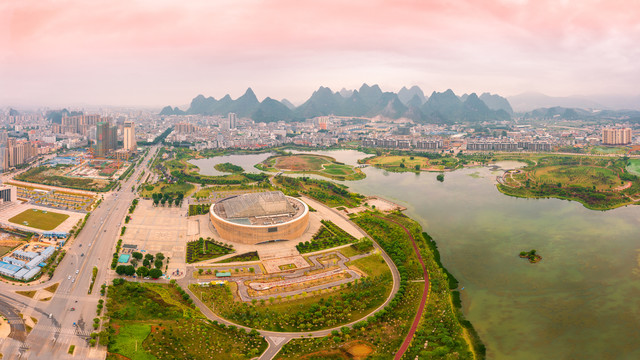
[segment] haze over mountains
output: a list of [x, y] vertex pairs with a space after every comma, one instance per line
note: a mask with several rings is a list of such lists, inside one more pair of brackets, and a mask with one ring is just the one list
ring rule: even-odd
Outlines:
[[285, 99], [280, 101], [267, 97], [261, 103], [251, 88], [234, 101], [229, 94], [220, 99], [199, 95], [192, 100], [188, 109], [184, 111], [176, 107], [166, 106], [159, 114], [164, 115], [198, 114], [203, 115], [226, 115], [230, 112], [234, 112], [240, 117], [249, 117], [258, 122], [268, 122], [281, 120], [290, 121], [327, 115], [366, 117], [382, 116], [395, 119], [405, 117], [418, 122], [433, 123], [475, 122], [489, 120], [508, 120], [513, 112], [508, 101], [503, 97], [486, 93], [479, 97], [474, 93], [458, 97], [451, 89], [444, 92], [434, 92], [427, 98], [419, 87], [414, 86], [409, 89], [403, 87], [398, 93], [382, 91], [378, 85], [371, 86], [364, 84], [358, 89], [335, 92], [326, 87], [319, 87], [306, 102], [296, 107]]

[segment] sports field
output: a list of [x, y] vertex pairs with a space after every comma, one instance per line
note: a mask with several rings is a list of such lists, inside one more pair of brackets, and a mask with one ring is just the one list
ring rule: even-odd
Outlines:
[[70, 215], [34, 209], [29, 209], [9, 219], [10, 222], [35, 228], [48, 231], [54, 229], [67, 219]]

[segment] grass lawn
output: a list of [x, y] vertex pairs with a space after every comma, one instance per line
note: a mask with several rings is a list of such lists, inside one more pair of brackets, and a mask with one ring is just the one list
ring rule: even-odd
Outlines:
[[43, 230], [53, 230], [59, 225], [67, 219], [69, 215], [57, 213], [49, 211], [45, 211], [34, 209], [29, 209], [9, 219], [9, 221], [16, 224], [23, 225]]
[[156, 357], [146, 352], [143, 346], [144, 340], [148, 337], [151, 332], [151, 325], [149, 324], [128, 322], [122, 324], [119, 328], [118, 333], [113, 337], [114, 344], [109, 346], [109, 352], [120, 354], [132, 360], [156, 360]]
[[352, 261], [348, 262], [347, 265], [352, 265], [365, 272], [369, 276], [378, 276], [389, 272], [390, 271], [384, 260], [380, 254], [374, 254], [369, 256]]
[[333, 157], [312, 154], [306, 155], [297, 154], [299, 155], [279, 156], [269, 159], [262, 163], [261, 169], [268, 171], [274, 169], [297, 173], [305, 172], [337, 179], [342, 180], [356, 180], [364, 177], [363, 173], [349, 165], [337, 163]]
[[283, 156], [275, 158], [275, 163], [274, 167], [281, 170], [300, 171], [313, 171], [322, 170], [322, 164], [329, 164], [333, 162], [332, 158], [326, 156], [314, 155], [292, 155], [290, 156]]
[[640, 176], [640, 159], [631, 159], [629, 160], [629, 164], [626, 168], [627, 171], [632, 174], [638, 176]]
[[110, 330], [104, 331], [111, 334], [108, 359], [123, 359], [115, 354], [124, 356], [132, 360], [145, 359], [203, 359], [248, 359], [256, 357], [266, 349], [268, 343], [259, 336], [206, 321], [201, 312], [191, 304], [189, 296], [183, 295], [178, 287], [167, 284], [146, 284], [125, 282], [118, 285], [110, 286], [108, 292], [108, 317], [112, 320], [108, 325]]
[[401, 164], [405, 163], [404, 164], [404, 170], [415, 170], [415, 166], [417, 165], [421, 168], [427, 168], [431, 167], [431, 165], [428, 158], [422, 157], [415, 157], [412, 160], [410, 156], [390, 155], [384, 155], [369, 159], [367, 162], [372, 165], [387, 169], [394, 170], [402, 170]]
[[539, 182], [552, 184], [561, 183], [563, 187], [566, 186], [577, 185], [590, 188], [595, 186], [597, 190], [609, 190], [621, 185], [616, 173], [610, 169], [588, 166], [546, 166], [535, 169], [531, 175]]
[[180, 184], [176, 183], [170, 184], [161, 182], [159, 183], [147, 185], [142, 187], [140, 195], [143, 197], [151, 197], [153, 193], [174, 194], [183, 193], [185, 197], [195, 190], [195, 185], [188, 183], [184, 183]]

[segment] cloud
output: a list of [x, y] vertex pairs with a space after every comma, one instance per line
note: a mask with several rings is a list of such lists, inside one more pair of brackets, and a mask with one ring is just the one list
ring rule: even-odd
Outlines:
[[0, 96], [9, 99], [43, 101], [49, 89], [56, 89], [55, 101], [82, 101], [98, 103], [158, 104], [188, 100], [195, 93], [206, 93], [221, 97], [225, 92], [241, 93], [246, 86], [251, 86], [264, 96], [304, 99], [317, 86], [327, 84], [338, 87], [378, 82], [393, 91], [405, 84], [420, 84], [428, 91], [450, 88], [460, 92], [485, 90], [511, 94], [528, 90], [544, 91], [556, 95], [601, 92], [603, 86], [613, 92], [633, 91], [640, 74], [636, 59], [640, 52], [640, 6], [637, 1], [566, 0], [562, 1], [438, 1], [336, 1], [249, 0], [189, 1], [49, 1], [27, 2], [14, 0], [0, 5], [0, 48], [6, 49], [0, 56], [0, 78], [14, 84], [10, 91], [0, 89]]

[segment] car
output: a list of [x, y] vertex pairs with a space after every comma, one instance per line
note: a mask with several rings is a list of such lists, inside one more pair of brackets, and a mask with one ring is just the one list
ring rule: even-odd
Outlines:
[[68, 280], [72, 279], [71, 278], [70, 274], [68, 277]]
[[82, 247], [82, 244], [79, 244], [79, 247]]
[[82, 258], [84, 255], [84, 253], [82, 253], [81, 256]]
[[79, 273], [79, 269], [77, 269], [75, 273], [78, 274]]
[[73, 280], [72, 278], [72, 283], [76, 282], [75, 281], [75, 277]]

